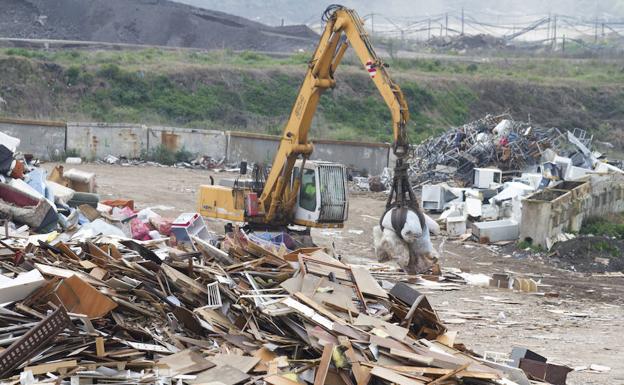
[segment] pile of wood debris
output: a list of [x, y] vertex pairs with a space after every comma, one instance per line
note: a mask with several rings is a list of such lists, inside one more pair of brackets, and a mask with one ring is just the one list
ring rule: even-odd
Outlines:
[[10, 238], [0, 241], [0, 298], [5, 305], [0, 308], [0, 374], [5, 383], [106, 384], [150, 383], [163, 384], [305, 384], [358, 385], [386, 383], [405, 385], [432, 384], [530, 384], [522, 370], [482, 359], [454, 340], [454, 333], [448, 333], [425, 297], [410, 284], [389, 274], [372, 274], [366, 267], [346, 265], [318, 248], [299, 249], [293, 252], [281, 245], [236, 229], [221, 240], [221, 249], [194, 237], [194, 247], [185, 251], [167, 246], [164, 240], [138, 241], [102, 236], [80, 241]]

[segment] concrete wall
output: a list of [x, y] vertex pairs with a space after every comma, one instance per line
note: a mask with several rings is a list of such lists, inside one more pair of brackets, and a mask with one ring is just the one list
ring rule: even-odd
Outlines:
[[314, 141], [315, 149], [311, 159], [328, 160], [343, 164], [353, 169], [360, 171], [364, 171], [372, 175], [377, 175], [381, 174], [384, 168], [388, 166], [388, 155], [390, 151], [389, 146], [384, 144], [328, 141]]
[[0, 131], [5, 133], [11, 136], [19, 138], [21, 142], [18, 150], [19, 152], [32, 154], [41, 159], [48, 160], [52, 157], [63, 154], [65, 147], [66, 126], [64, 122], [42, 121], [32, 121], [0, 118]]
[[[380, 174], [388, 164], [388, 155], [390, 151], [390, 146], [386, 144], [321, 140], [313, 141], [314, 149], [311, 159], [330, 161], [340, 163], [359, 171], [365, 171], [373, 175]], [[237, 132], [228, 132], [227, 161], [234, 163], [242, 161], [270, 163], [277, 149], [279, 141], [278, 136], [261, 135]]]
[[[9, 119], [0, 119], [0, 130], [22, 140], [19, 151], [31, 153], [43, 159], [49, 159], [49, 155], [57, 152], [60, 156], [64, 151], [75, 150], [86, 160], [104, 159], [109, 154], [118, 157], [138, 158], [143, 154], [162, 144], [173, 152], [183, 148], [191, 153], [210, 156], [216, 160], [224, 159], [230, 163], [237, 163], [241, 161], [270, 163], [275, 155], [280, 138], [275, 136], [236, 132], [181, 128], [132, 124], [122, 124], [32, 121]], [[391, 146], [385, 144], [318, 140], [313, 142], [316, 147], [311, 159], [337, 162], [359, 171], [364, 171], [373, 175], [380, 174], [387, 165]]]
[[226, 155], [227, 137], [225, 132], [213, 130], [178, 128], [170, 127], [150, 126], [148, 132], [148, 148], [152, 149], [161, 144], [171, 151], [177, 151], [183, 148], [192, 153], [200, 155], [208, 155], [217, 160], [224, 159]]
[[278, 137], [266, 135], [261, 135], [236, 132], [228, 132], [227, 156], [226, 159], [228, 163], [237, 163], [241, 161], [256, 162], [261, 162], [266, 164], [270, 164], [277, 150], [279, 141]]
[[81, 156], [89, 160], [100, 159], [105, 157], [110, 154], [118, 157], [123, 156], [131, 158], [136, 158], [140, 157], [141, 153], [147, 151], [147, 141], [148, 129], [145, 125], [123, 124], [89, 123], [71, 123], [67, 122], [67, 135], [66, 148], [78, 150]]
[[590, 182], [592, 186], [592, 206], [591, 215], [598, 217], [610, 214], [624, 212], [624, 175], [616, 173], [602, 176], [594, 175], [590, 176]]
[[549, 249], [558, 239], [561, 234], [579, 231], [584, 220], [591, 217], [599, 217], [611, 213], [624, 212], [624, 174], [608, 174], [606, 175], [592, 175], [587, 177], [585, 182], [566, 182], [536, 193], [526, 198], [522, 203], [522, 218], [520, 232], [520, 240], [532, 239], [533, 244]]

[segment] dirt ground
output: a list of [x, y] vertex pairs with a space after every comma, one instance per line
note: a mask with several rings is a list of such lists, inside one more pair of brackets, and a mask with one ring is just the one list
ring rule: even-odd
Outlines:
[[[523, 277], [530, 277], [547, 286], [545, 291], [560, 293], [558, 297], [540, 296], [500, 289], [464, 285], [453, 291], [422, 289], [449, 329], [459, 331], [457, 340], [481, 355], [487, 351], [510, 353], [512, 346], [527, 347], [546, 357], [552, 362], [576, 367], [597, 364], [612, 368], [606, 373], [571, 372], [568, 376], [568, 384], [576, 385], [587, 384], [624, 384], [623, 346], [624, 342], [624, 278], [591, 276], [556, 268], [549, 261], [514, 251], [512, 246], [500, 247], [453, 241], [440, 236], [433, 240], [440, 253], [442, 266], [446, 268], [459, 268], [467, 272], [489, 274], [500, 272], [510, 272]], [[195, 211], [198, 185], [209, 182], [210, 175], [218, 179], [229, 175], [207, 171], [148, 166], [117, 166], [94, 164], [84, 164], [75, 168], [96, 173], [98, 188], [101, 198], [130, 198], [135, 200], [137, 207], [170, 206], [159, 213], [174, 217], [183, 212]], [[313, 238], [319, 245], [332, 248], [348, 262], [365, 264], [374, 261], [371, 230], [384, 210], [385, 198], [384, 194], [352, 193], [350, 197], [349, 219], [342, 230], [313, 230]], [[209, 220], [208, 224], [213, 230], [222, 232], [224, 222]], [[45, 164], [44, 168], [51, 169], [54, 164]]]

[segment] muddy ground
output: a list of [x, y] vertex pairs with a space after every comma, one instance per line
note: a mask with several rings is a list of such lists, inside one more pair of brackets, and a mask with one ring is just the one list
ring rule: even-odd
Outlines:
[[[458, 268], [474, 273], [510, 272], [540, 281], [544, 291], [559, 293], [559, 297], [546, 297], [500, 289], [463, 286], [454, 291], [424, 290], [433, 306], [450, 329], [459, 332], [457, 340], [480, 354], [488, 351], [509, 352], [513, 346], [527, 347], [547, 357], [550, 361], [575, 367], [597, 364], [612, 368], [608, 373], [571, 372], [568, 377], [568, 384], [578, 385], [585, 384], [624, 384], [623, 346], [624, 342], [624, 278], [616, 277], [592, 276], [558, 268], [547, 259], [516, 252], [512, 246], [497, 247], [454, 241], [438, 236], [434, 241], [440, 252], [442, 266]], [[198, 185], [209, 182], [210, 174], [218, 179], [229, 175], [207, 171], [147, 166], [118, 166], [87, 164], [76, 168], [96, 173], [100, 198], [132, 198], [139, 208], [162, 205], [171, 207], [160, 212], [173, 217], [182, 212], [195, 211]], [[313, 230], [314, 241], [323, 246], [334, 247], [336, 252], [351, 263], [366, 263], [374, 261], [371, 230], [384, 210], [385, 198], [383, 194], [351, 193], [349, 219], [342, 230]], [[212, 230], [222, 231], [223, 222], [207, 221]], [[45, 168], [50, 169], [54, 166], [46, 163]]]

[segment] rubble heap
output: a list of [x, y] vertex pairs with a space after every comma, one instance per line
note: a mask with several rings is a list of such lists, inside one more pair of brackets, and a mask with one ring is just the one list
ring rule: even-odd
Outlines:
[[[217, 160], [208, 155], [192, 156], [190, 154], [184, 154], [183, 159], [175, 159], [175, 154], [170, 155], [171, 159], [161, 159], [161, 162], [151, 160], [139, 159], [130, 159], [126, 157], [117, 157], [111, 154], [97, 161], [98, 163], [115, 164], [126, 166], [139, 166], [146, 165], [150, 166], [169, 167], [193, 169], [213, 170], [224, 165], [224, 159]], [[162, 163], [163, 160], [167, 162]], [[167, 155], [160, 157], [163, 158]]]
[[495, 383], [511, 374], [527, 379], [521, 370], [486, 361], [453, 341], [424, 296], [408, 284], [389, 280], [388, 272], [378, 275], [364, 267], [346, 265], [317, 248], [290, 250], [285, 244], [291, 242], [282, 235], [270, 234], [252, 235], [236, 229], [222, 240], [222, 250], [194, 236], [195, 251], [183, 251], [166, 245], [166, 240], [142, 242], [108, 236], [97, 236], [84, 241], [70, 241], [64, 233], [51, 240], [16, 237], [3, 241], [1, 263], [5, 272], [0, 295], [7, 304], [0, 315], [1, 329], [11, 335], [2, 342], [7, 348], [0, 355], [0, 377], [52, 379], [60, 382], [98, 381], [105, 378], [107, 383], [206, 383], [218, 378], [226, 384], [267, 382], [274, 385], [303, 383], [367, 384], [374, 377], [385, 383], [459, 383], [460, 379], [477, 379], [482, 383]]
[[[94, 192], [76, 192], [96, 189], [93, 176], [76, 171], [68, 174], [57, 168], [46, 181], [33, 161], [16, 162], [15, 147], [7, 153], [12, 158], [0, 190], [3, 205], [14, 209], [5, 215], [4, 236], [0, 241], [0, 346], [0, 377], [11, 383], [31, 384], [38, 383], [73, 384], [93, 383], [208, 384], [218, 380], [220, 384], [345, 384], [393, 383], [406, 385], [475, 383], [484, 384], [530, 384], [526, 374], [539, 377], [539, 370], [551, 365], [541, 358], [535, 362], [525, 353], [513, 366], [485, 359], [454, 342], [455, 333], [448, 333], [425, 296], [407, 282], [424, 279], [388, 270], [345, 264], [318, 248], [302, 248], [287, 233], [248, 233], [233, 227], [221, 238], [209, 232], [198, 213], [187, 213], [170, 222], [148, 210], [135, 211], [132, 200], [100, 201]], [[449, 278], [434, 276], [424, 280], [440, 281]], [[45, 211], [36, 211], [46, 202]]]

